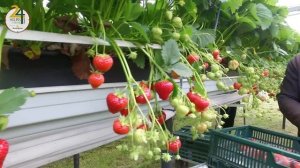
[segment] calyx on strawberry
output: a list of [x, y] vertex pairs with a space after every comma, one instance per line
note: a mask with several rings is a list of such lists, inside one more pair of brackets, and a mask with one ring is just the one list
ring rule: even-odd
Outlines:
[[93, 64], [96, 69], [101, 72], [106, 72], [110, 70], [113, 65], [113, 60], [111, 56], [106, 54], [99, 54], [95, 56], [93, 60]]
[[113, 124], [113, 129], [115, 133], [122, 135], [127, 134], [129, 132], [130, 128], [128, 125], [122, 124], [120, 120], [118, 119], [116, 119]]
[[188, 62], [191, 64], [192, 64], [199, 61], [200, 57], [196, 54], [194, 53], [192, 53], [188, 55], [187, 58]]
[[90, 75], [88, 79], [89, 84], [93, 87], [91, 88], [95, 88], [93, 89], [100, 87], [105, 81], [105, 80], [104, 76], [100, 73], [94, 73], [90, 74]]
[[172, 140], [168, 142], [168, 146], [167, 147], [169, 151], [169, 152], [174, 153], [180, 152], [179, 151], [182, 145], [180, 140], [178, 136], [175, 140]]
[[9, 143], [4, 139], [0, 139], [0, 168], [4, 167], [3, 166], [4, 161], [7, 155], [9, 148]]
[[154, 86], [155, 90], [158, 94], [161, 99], [163, 100], [167, 100], [172, 92], [174, 88], [174, 87], [173, 83], [167, 80], [164, 80], [156, 82]]
[[113, 93], [109, 93], [106, 98], [107, 105], [110, 112], [114, 114], [118, 112], [127, 107], [128, 103], [128, 101], [127, 97], [124, 96], [119, 94]]
[[188, 91], [187, 96], [191, 102], [195, 104], [195, 107], [198, 112], [202, 112], [206, 110], [209, 106], [210, 104], [208, 100], [201, 97], [201, 96], [196, 93], [190, 92], [189, 93]]

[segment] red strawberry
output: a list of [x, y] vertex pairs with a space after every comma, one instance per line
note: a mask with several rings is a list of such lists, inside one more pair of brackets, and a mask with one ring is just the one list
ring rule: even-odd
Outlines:
[[199, 95], [195, 93], [191, 92], [189, 92], [188, 91], [187, 96], [191, 102], [195, 104], [195, 107], [198, 112], [202, 112], [206, 110], [209, 106], [210, 102], [209, 104], [209, 101], [203, 98]]
[[138, 126], [137, 129], [149, 130], [148, 129], [148, 125], [144, 124], [142, 124]]
[[239, 90], [242, 86], [242, 84], [237, 82], [233, 82], [235, 83], [233, 85], [234, 89]]
[[114, 132], [118, 134], [123, 135], [128, 133], [130, 129], [128, 125], [125, 125], [121, 123], [119, 119], [116, 119], [113, 124], [113, 128]]
[[103, 84], [105, 80], [104, 76], [100, 73], [93, 73], [89, 76], [88, 81], [89, 83], [94, 89], [99, 87]]
[[168, 143], [168, 147], [167, 147], [169, 151], [169, 152], [173, 153], [177, 153], [180, 149], [182, 145], [180, 139], [179, 138], [174, 140], [173, 140]]
[[4, 161], [8, 152], [9, 148], [9, 143], [4, 139], [0, 139], [0, 168], [2, 168], [3, 164]]
[[204, 111], [208, 108], [210, 103], [209, 102], [208, 100], [201, 98], [200, 99], [196, 99], [194, 103], [197, 111], [199, 112], [203, 112]]
[[165, 121], [166, 119], [166, 113], [163, 111], [161, 115], [156, 118], [158, 119], [156, 119], [161, 126]]
[[[161, 125], [165, 122], [166, 118], [166, 114], [163, 110], [161, 115], [160, 113], [160, 115], [156, 117], [157, 122]], [[151, 116], [150, 115], [149, 118], [151, 122], [152, 120]]]
[[220, 51], [218, 49], [214, 49], [216, 50], [213, 50], [212, 54], [214, 58], [214, 59], [218, 60], [217, 59], [220, 55]]
[[121, 115], [123, 116], [127, 116], [129, 112], [127, 108], [123, 108], [125, 109], [120, 110]]
[[163, 100], [167, 100], [169, 97], [174, 88], [173, 83], [169, 81], [165, 80], [157, 82], [156, 81], [154, 88], [155, 86], [155, 91], [158, 93], [159, 97]]
[[196, 98], [196, 94], [195, 96], [194, 93], [190, 91], [190, 92], [187, 93], [187, 96], [191, 102], [194, 102], [197, 97]]
[[111, 69], [111, 68], [113, 65], [113, 60], [111, 56], [109, 55], [103, 54], [99, 54], [101, 55], [96, 55], [93, 60], [93, 64], [96, 69], [102, 72], [106, 72]]
[[107, 96], [106, 100], [109, 111], [114, 114], [118, 112], [127, 107], [128, 103], [128, 99], [126, 97], [119, 95], [118, 95], [114, 93], [109, 93]]
[[202, 66], [205, 70], [206, 69], [209, 67], [209, 64], [206, 62], [204, 62]]
[[267, 69], [263, 70], [262, 75], [264, 77], [268, 77], [269, 75], [269, 71], [270, 70]]
[[142, 104], [146, 104], [148, 99], [148, 101], [150, 101], [152, 97], [151, 91], [148, 87], [144, 87], [143, 89], [146, 96], [146, 97], [141, 93], [137, 96], [135, 98], [137, 103]]
[[187, 57], [188, 62], [191, 64], [195, 63], [193, 62], [198, 62], [200, 58], [198, 55], [193, 53], [194, 54], [189, 54]]

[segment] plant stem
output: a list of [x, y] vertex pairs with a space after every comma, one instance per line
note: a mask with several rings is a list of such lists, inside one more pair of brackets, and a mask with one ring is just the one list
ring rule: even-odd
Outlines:
[[1, 71], [2, 57], [2, 53], [5, 37], [7, 32], [7, 28], [4, 26], [2, 26], [2, 32], [0, 34], [0, 69]]

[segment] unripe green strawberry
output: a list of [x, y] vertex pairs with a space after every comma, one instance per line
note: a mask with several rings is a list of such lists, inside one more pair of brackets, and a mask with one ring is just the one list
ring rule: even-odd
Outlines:
[[219, 66], [217, 64], [213, 64], [212, 66], [211, 64], [211, 70], [212, 72], [216, 72], [219, 71]]
[[202, 134], [206, 132], [207, 131], [207, 127], [206, 123], [200, 123], [197, 127], [197, 129], [198, 133]]
[[178, 28], [182, 28], [183, 26], [182, 21], [180, 17], [174, 17], [172, 20], [172, 22], [174, 26], [174, 27]]
[[208, 72], [207, 75], [208, 78], [212, 80], [214, 80], [216, 76], [215, 75], [213, 72]]
[[152, 151], [148, 151], [146, 155], [147, 160], [148, 159], [152, 159], [154, 155]]
[[146, 144], [147, 142], [145, 131], [144, 129], [137, 129], [134, 133], [134, 138], [135, 142], [139, 143], [140, 144], [144, 144], [142, 143]]
[[215, 71], [215, 76], [218, 80], [219, 79], [221, 78], [223, 73], [221, 72], [223, 71], [218, 71], [216, 73]]
[[181, 36], [182, 40], [182, 41], [187, 42], [191, 41], [191, 39], [189, 35], [188, 34], [184, 34]]
[[204, 74], [200, 74], [202, 75], [200, 76], [202, 81], [205, 81], [207, 78], [208, 77]]
[[0, 116], [0, 130], [2, 130], [6, 129], [6, 128], [8, 124], [8, 120], [9, 122], [8, 117], [9, 116]]
[[255, 69], [253, 67], [249, 67], [246, 69], [246, 73], [250, 74], [254, 74], [255, 73]]
[[179, 0], [178, 4], [181, 6], [184, 6], [185, 5], [185, 1], [183, 0]]
[[163, 153], [162, 156], [162, 161], [163, 159], [166, 163], [167, 162], [171, 161], [171, 155], [168, 153]]
[[225, 88], [225, 84], [221, 81], [217, 81], [216, 85], [219, 90], [223, 90]]
[[158, 27], [153, 27], [152, 30], [151, 30], [154, 37], [159, 36], [163, 35], [162, 34], [162, 29]]
[[258, 75], [254, 75], [253, 78], [257, 80], [261, 79], [260, 78], [260, 76]]
[[247, 57], [247, 55], [246, 54], [242, 54], [241, 57], [241, 59], [245, 60]]
[[184, 105], [178, 105], [176, 108], [176, 115], [180, 118], [182, 118], [186, 116], [189, 112], [190, 111], [188, 107]]
[[236, 60], [231, 60], [230, 62], [229, 60], [228, 67], [228, 68], [232, 70], [236, 70], [239, 66], [239, 62]]
[[88, 56], [94, 56], [96, 53], [94, 50], [90, 49], [87, 51]]
[[205, 122], [205, 123], [207, 126], [207, 128], [211, 128], [212, 126], [212, 122], [208, 121]]
[[170, 104], [171, 102], [171, 105], [175, 108], [182, 103], [181, 102], [177, 97], [172, 99], [171, 98]]
[[169, 11], [166, 11], [165, 15], [168, 20], [171, 20], [173, 17], [173, 12], [168, 10]]
[[31, 97], [35, 97], [36, 95], [35, 91], [33, 89], [31, 92], [30, 90], [30, 95]]
[[225, 119], [229, 118], [229, 115], [228, 114], [224, 114], [223, 117]]
[[238, 92], [239, 95], [243, 95], [248, 93], [248, 89], [241, 87]]
[[250, 97], [246, 96], [242, 98], [242, 102], [248, 103], [249, 102], [249, 98]]
[[130, 52], [129, 57], [129, 58], [134, 60], [135, 59], [137, 58], [137, 52]]
[[177, 41], [180, 39], [180, 33], [174, 32], [172, 34], [172, 38]]

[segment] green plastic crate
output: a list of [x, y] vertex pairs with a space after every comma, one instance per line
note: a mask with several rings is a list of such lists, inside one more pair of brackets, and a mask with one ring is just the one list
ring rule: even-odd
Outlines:
[[190, 126], [186, 126], [177, 131], [173, 134], [179, 136], [182, 144], [182, 146], [180, 149], [179, 153], [182, 158], [194, 161], [199, 163], [203, 163], [208, 161], [208, 155], [210, 148], [210, 137], [209, 133], [205, 134], [203, 138], [199, 138], [195, 140], [192, 139], [192, 136], [190, 132]]
[[[208, 163], [210, 167], [225, 168], [243, 168], [241, 167], [250, 168], [272, 168], [293, 167], [297, 167], [300, 163], [300, 154], [299, 156], [300, 148], [300, 138], [281, 133], [276, 132], [252, 126], [243, 126], [241, 127], [237, 127], [227, 128], [219, 130], [211, 130], [211, 142]], [[279, 154], [281, 159], [282, 160], [275, 160], [275, 158], [279, 159]]]

